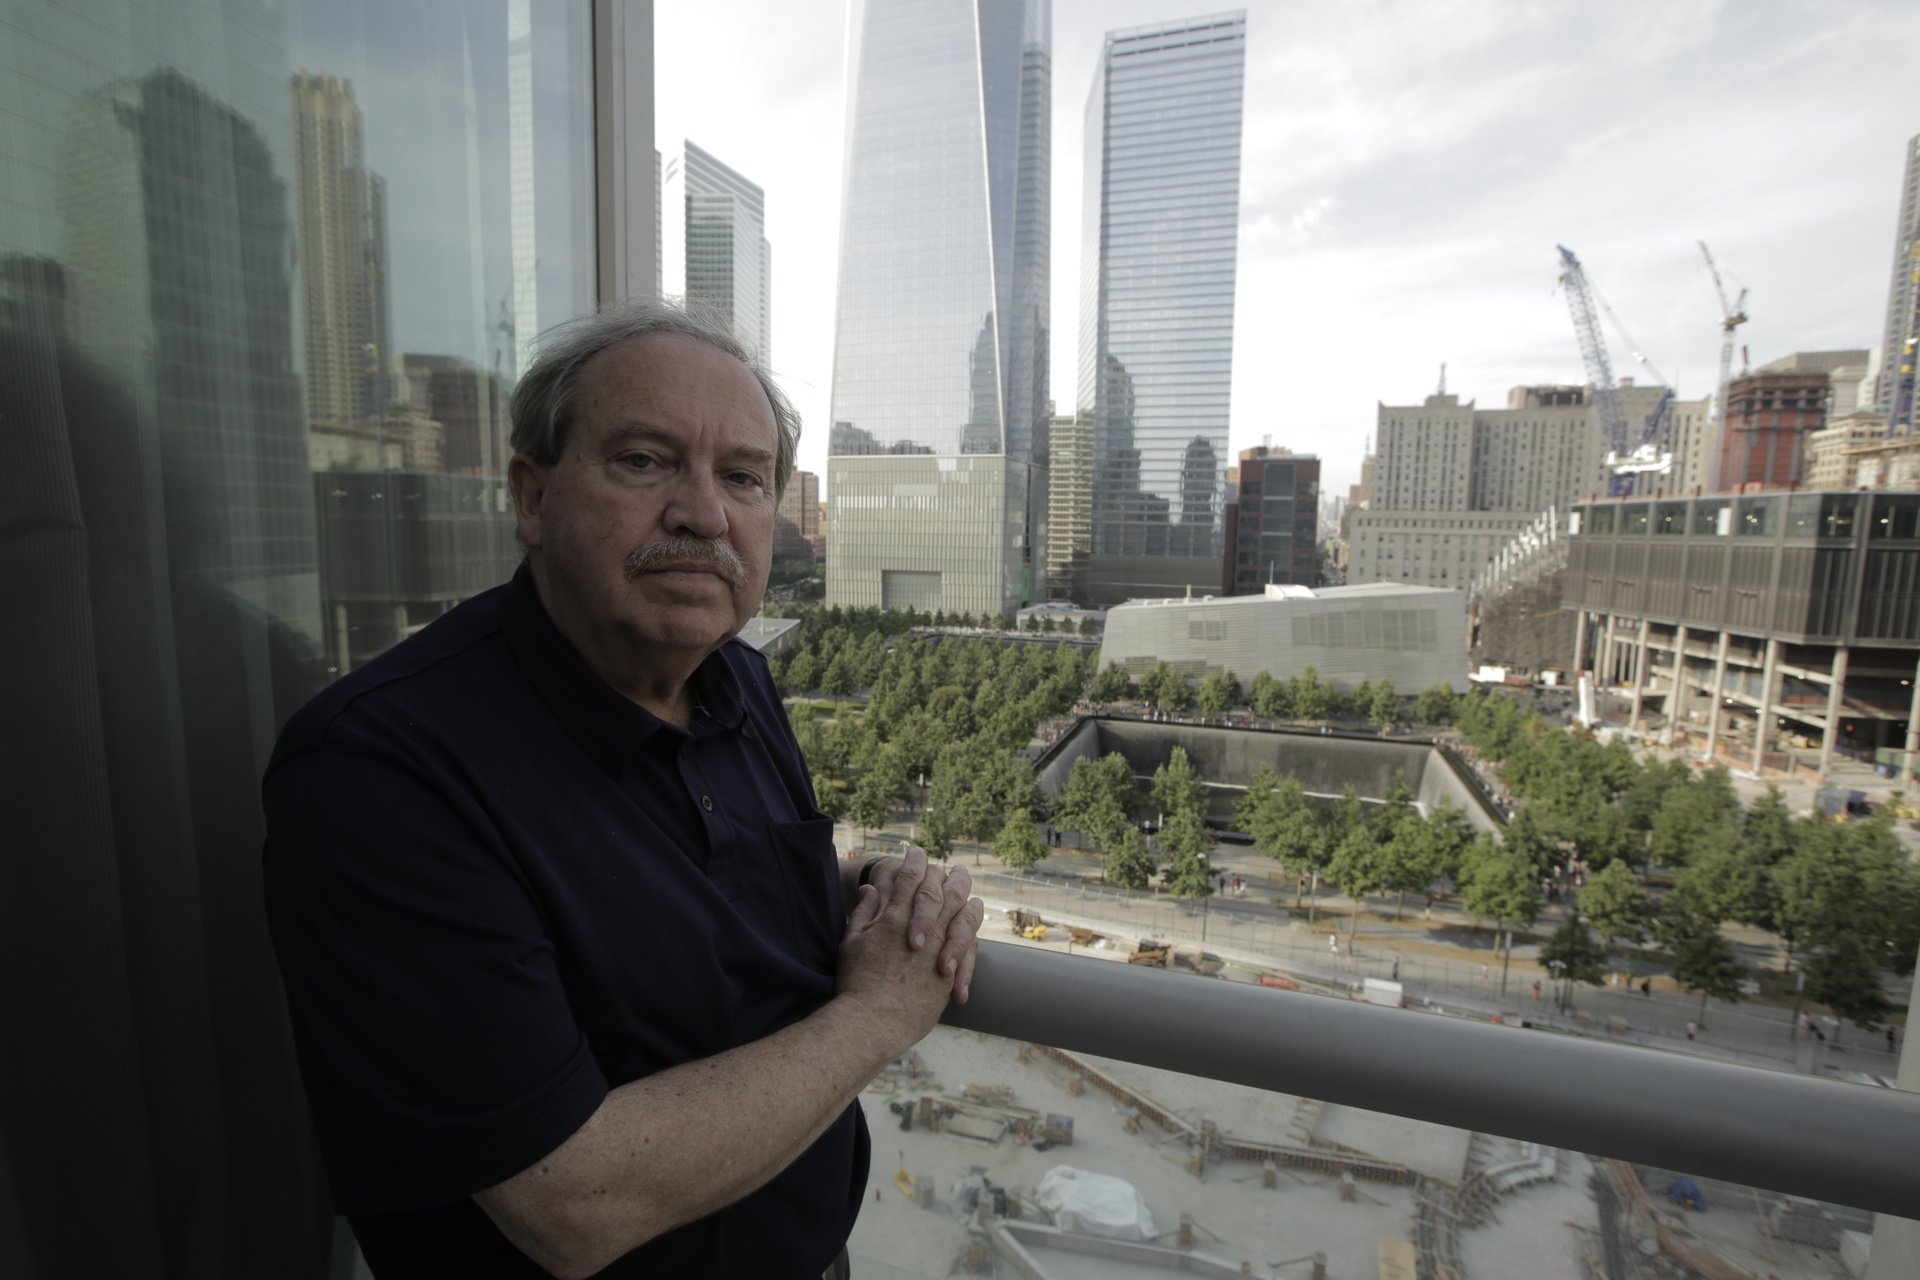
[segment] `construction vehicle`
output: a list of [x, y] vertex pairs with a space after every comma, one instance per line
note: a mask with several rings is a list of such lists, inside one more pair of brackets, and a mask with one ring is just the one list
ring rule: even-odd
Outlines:
[[1162, 968], [1166, 967], [1170, 949], [1167, 943], [1142, 938], [1135, 949], [1128, 957], [1128, 963]]
[[[1605, 464], [1612, 477], [1609, 492], [1615, 496], [1628, 496], [1654, 487], [1644, 477], [1662, 477], [1670, 473], [1673, 459], [1670, 444], [1672, 389], [1637, 348], [1590, 282], [1578, 257], [1566, 246], [1557, 246], [1563, 267], [1560, 282], [1564, 287], [1607, 450]], [[1600, 319], [1603, 311], [1634, 347], [1633, 355], [1665, 391], [1643, 423], [1630, 432], [1615, 394], [1616, 386]]]
[[1048, 925], [1038, 914], [1016, 909], [1008, 913], [1010, 926], [1015, 935], [1027, 940], [1045, 940], [1048, 935]]
[[1192, 947], [1178, 947], [1173, 952], [1171, 958], [1174, 967], [1187, 970], [1205, 976], [1217, 976], [1224, 966], [1224, 961], [1217, 955]]

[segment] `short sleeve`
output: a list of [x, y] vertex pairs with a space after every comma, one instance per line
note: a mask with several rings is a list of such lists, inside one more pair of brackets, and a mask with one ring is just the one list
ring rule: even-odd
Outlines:
[[519, 1173], [564, 1142], [600, 1106], [608, 1087], [569, 1008], [554, 947], [531, 895], [480, 807], [429, 783], [399, 760], [360, 751], [316, 750], [281, 761], [265, 780], [267, 908], [317, 1136], [341, 1214], [399, 1213], [453, 1203]]

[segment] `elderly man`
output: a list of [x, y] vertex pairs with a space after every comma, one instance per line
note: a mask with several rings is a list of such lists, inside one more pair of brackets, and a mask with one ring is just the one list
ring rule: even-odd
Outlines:
[[763, 658], [733, 637], [759, 606], [769, 570], [776, 499], [792, 471], [798, 421], [775, 384], [724, 331], [667, 305], [649, 302], [578, 321], [550, 337], [514, 395], [510, 481], [527, 560], [509, 584], [474, 598], [320, 695], [287, 726], [265, 778], [267, 906], [318, 1136], [336, 1198], [378, 1277], [844, 1275], [844, 1244], [863, 1196], [869, 1147], [856, 1096], [878, 1069], [929, 1031], [949, 998], [966, 999], [982, 910], [963, 869], [944, 874], [921, 855], [841, 864]]

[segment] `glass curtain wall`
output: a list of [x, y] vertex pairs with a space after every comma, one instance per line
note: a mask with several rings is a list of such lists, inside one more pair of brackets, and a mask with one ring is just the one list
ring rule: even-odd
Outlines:
[[1227, 464], [1246, 24], [1243, 12], [1108, 33], [1086, 112], [1079, 407], [1092, 415], [1095, 453], [1095, 518], [1088, 604], [1103, 605], [1133, 597], [1175, 595], [1185, 588], [1217, 591], [1221, 575], [1224, 473]]
[[0, 399], [12, 452], [0, 546], [9, 598], [0, 633], [8, 680], [0, 867], [7, 959], [0, 1213], [25, 1256], [12, 1275], [300, 1276], [326, 1273], [330, 1228], [259, 905], [258, 778], [282, 719], [321, 686], [510, 572], [516, 559], [505, 484], [506, 401], [535, 331], [594, 302], [590, 6], [581, 3], [298, 0], [17, 2], [0, 9]]
[[1033, 598], [1034, 534], [1046, 486], [1033, 467], [1046, 442], [1050, 6], [1047, 0], [855, 0], [850, 18], [846, 150], [832, 405], [828, 597], [831, 602], [1000, 614]]

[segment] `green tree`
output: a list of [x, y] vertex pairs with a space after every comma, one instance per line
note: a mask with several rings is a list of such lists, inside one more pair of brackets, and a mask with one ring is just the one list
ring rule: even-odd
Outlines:
[[1293, 714], [1291, 696], [1285, 684], [1277, 679], [1268, 671], [1262, 670], [1254, 676], [1249, 688], [1249, 697], [1253, 710], [1262, 717], [1277, 719], [1286, 718]]
[[846, 798], [832, 779], [821, 773], [815, 771], [810, 778], [815, 795], [817, 807], [824, 813], [833, 818], [839, 818], [846, 810]]
[[1206, 785], [1193, 768], [1185, 750], [1179, 746], [1174, 746], [1166, 763], [1156, 768], [1150, 792], [1150, 802], [1156, 811], [1170, 821], [1174, 815], [1191, 811], [1197, 819], [1205, 815], [1207, 790]]
[[1463, 861], [1464, 881], [1462, 885], [1464, 904], [1477, 921], [1483, 918], [1494, 920], [1498, 933], [1504, 937], [1501, 994], [1505, 994], [1511, 955], [1511, 926], [1529, 924], [1538, 917], [1541, 907], [1537, 876], [1526, 858], [1484, 834], [1476, 839]]
[[1139, 831], [1129, 825], [1122, 827], [1118, 838], [1106, 847], [1106, 854], [1103, 863], [1103, 878], [1108, 883], [1135, 890], [1146, 889], [1156, 868]]
[[1371, 825], [1363, 821], [1347, 827], [1333, 851], [1327, 869], [1328, 876], [1352, 899], [1354, 906], [1348, 932], [1349, 942], [1354, 937], [1366, 895], [1391, 888], [1390, 869], [1381, 840]]
[[1823, 945], [1806, 961], [1807, 993], [1813, 1000], [1826, 1005], [1837, 1014], [1862, 1026], [1872, 1026], [1884, 1020], [1893, 1007], [1885, 995], [1881, 970], [1870, 948], [1856, 938], [1841, 936]]
[[1599, 986], [1604, 982], [1607, 953], [1585, 922], [1575, 914], [1569, 914], [1540, 947], [1539, 960], [1566, 986], [1562, 1009], [1573, 1008], [1572, 990], [1575, 983]]
[[874, 770], [861, 777], [854, 790], [847, 812], [848, 816], [861, 830], [862, 844], [864, 849], [868, 831], [884, 826], [890, 816], [892, 796], [888, 781], [882, 773]]
[[803, 649], [795, 653], [788, 663], [786, 671], [786, 687], [796, 694], [813, 691], [817, 688], [816, 679], [817, 675], [814, 660], [810, 653]]
[[1449, 683], [1443, 683], [1423, 691], [1415, 700], [1411, 716], [1415, 722], [1427, 725], [1445, 725], [1453, 722], [1457, 699]]
[[1332, 688], [1321, 682], [1314, 667], [1308, 665], [1302, 673], [1287, 682], [1288, 699], [1293, 716], [1304, 719], [1317, 720], [1327, 717]]
[[1201, 682], [1196, 698], [1196, 707], [1202, 713], [1208, 715], [1220, 715], [1239, 701], [1240, 695], [1237, 681], [1230, 672], [1221, 671], [1210, 674]]
[[1504, 844], [1507, 849], [1525, 861], [1535, 879], [1545, 876], [1552, 869], [1560, 850], [1543, 832], [1530, 806], [1522, 805], [1516, 811], [1504, 833]]
[[1741, 810], [1726, 769], [1717, 766], [1694, 781], [1669, 788], [1652, 823], [1650, 845], [1653, 856], [1666, 866], [1677, 867], [1739, 840]]
[[1738, 1002], [1742, 996], [1741, 985], [1746, 973], [1735, 948], [1717, 928], [1699, 930], [1681, 941], [1674, 949], [1672, 975], [1678, 985], [1701, 993], [1701, 1005], [1696, 1021], [1700, 1027], [1705, 1027], [1708, 998], [1716, 998], [1729, 1002]]
[[919, 823], [919, 842], [931, 857], [943, 862], [950, 858], [953, 850], [953, 832], [945, 815], [937, 810], [928, 810]]
[[1023, 874], [1048, 857], [1049, 852], [1036, 829], [1029, 812], [1023, 808], [1012, 810], [993, 841], [993, 851], [1003, 865]]
[[1113, 661], [1102, 669], [1092, 684], [1089, 693], [1092, 700], [1104, 703], [1116, 702], [1132, 696], [1133, 690], [1132, 683], [1124, 667]]
[[1614, 861], [1591, 877], [1577, 895], [1578, 908], [1598, 933], [1608, 952], [1621, 940], [1638, 940], [1652, 915], [1650, 905], [1636, 878], [1624, 862]]
[[1364, 711], [1366, 718], [1384, 727], [1389, 726], [1400, 719], [1400, 700], [1389, 681], [1383, 678], [1371, 690]]
[[1169, 892], [1182, 898], [1207, 897], [1213, 893], [1210, 853], [1212, 841], [1198, 813], [1188, 808], [1176, 813], [1157, 839], [1167, 855], [1166, 881]]
[[1080, 620], [1078, 626], [1079, 634], [1084, 637], [1092, 637], [1098, 633], [1098, 624], [1092, 616], [1083, 616]]
[[1237, 822], [1253, 838], [1256, 849], [1279, 862], [1296, 880], [1296, 910], [1300, 907], [1308, 874], [1323, 870], [1331, 851], [1325, 844], [1325, 826], [1305, 797], [1301, 784], [1294, 778], [1277, 779], [1272, 770], [1263, 766], [1254, 776], [1236, 810]]
[[1894, 836], [1890, 817], [1884, 815], [1843, 825], [1824, 822], [1798, 824], [1796, 850], [1773, 869], [1782, 922], [1794, 944], [1819, 948], [1848, 937], [1863, 946], [1877, 965], [1908, 973], [1914, 960], [1912, 934], [1915, 913], [1920, 911], [1920, 876]]
[[1475, 839], [1475, 829], [1464, 811], [1443, 798], [1429, 814], [1428, 825], [1432, 829], [1434, 844], [1435, 876], [1445, 876], [1459, 882], [1465, 858]]

